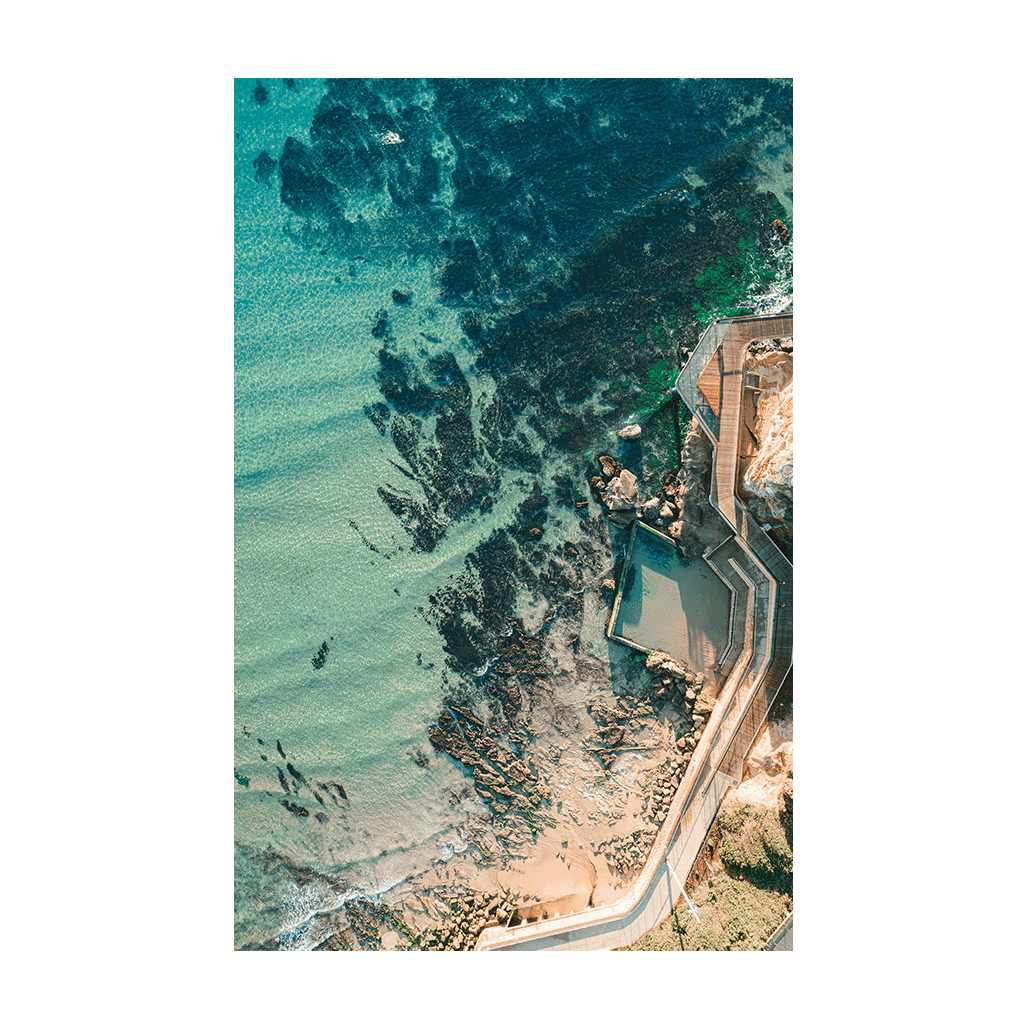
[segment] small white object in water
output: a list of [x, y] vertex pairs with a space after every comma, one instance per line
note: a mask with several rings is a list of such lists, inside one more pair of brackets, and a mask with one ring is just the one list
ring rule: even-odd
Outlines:
[[405, 140], [400, 137], [396, 132], [390, 131], [380, 137], [383, 144], [388, 145], [401, 143]]

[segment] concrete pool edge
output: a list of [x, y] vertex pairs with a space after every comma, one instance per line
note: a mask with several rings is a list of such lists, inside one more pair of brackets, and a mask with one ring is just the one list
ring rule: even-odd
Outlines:
[[[736, 586], [709, 557], [732, 537], [709, 546], [702, 554], [687, 554], [671, 536], [637, 520], [632, 523], [616, 592], [606, 627], [606, 638], [641, 653], [666, 653], [695, 673], [710, 677], [719, 673], [724, 659], [731, 650], [734, 631], [732, 621], [737, 605]], [[674, 602], [660, 596], [659, 588], [673, 582], [683, 598], [679, 612]], [[708, 569], [714, 573], [712, 578], [704, 573]], [[698, 581], [697, 574], [708, 582]]]

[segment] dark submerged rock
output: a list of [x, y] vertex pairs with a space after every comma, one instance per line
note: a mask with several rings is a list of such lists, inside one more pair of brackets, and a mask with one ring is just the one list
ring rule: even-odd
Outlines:
[[266, 151], [262, 151], [253, 162], [255, 169], [255, 179], [270, 188], [273, 184], [273, 177], [277, 168], [277, 162]]
[[315, 656], [311, 658], [313, 667], [317, 670], [322, 668], [326, 662], [329, 649], [327, 641], [323, 641]]

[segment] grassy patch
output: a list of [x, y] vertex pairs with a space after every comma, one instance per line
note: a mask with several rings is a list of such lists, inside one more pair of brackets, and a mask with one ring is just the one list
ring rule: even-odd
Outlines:
[[704, 847], [705, 856], [712, 861], [714, 849], [723, 868], [690, 889], [690, 896], [699, 916], [699, 924], [684, 903], [667, 919], [628, 948], [634, 950], [760, 950], [792, 909], [792, 851], [790, 834], [777, 810], [728, 798], [724, 803]]
[[665, 920], [629, 947], [632, 951], [686, 950], [733, 951], [762, 950], [774, 931], [792, 909], [791, 897], [761, 888], [745, 880], [734, 879], [722, 870], [697, 887], [691, 897], [699, 917], [699, 924], [685, 903], [676, 908], [676, 915]]
[[767, 807], [741, 803], [729, 797], [718, 813], [718, 825], [721, 833], [720, 858], [725, 867], [745, 875], [751, 881], [760, 886], [791, 893], [792, 887], [793, 854], [785, 829], [777, 812]]

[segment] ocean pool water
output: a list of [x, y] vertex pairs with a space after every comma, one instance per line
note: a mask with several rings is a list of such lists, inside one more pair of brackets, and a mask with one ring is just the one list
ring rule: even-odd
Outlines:
[[638, 529], [629, 556], [614, 633], [644, 648], [662, 651], [685, 661], [689, 668], [710, 674], [728, 642], [731, 595], [729, 589], [702, 557], [679, 557], [672, 543], [656, 539], [652, 533]]

